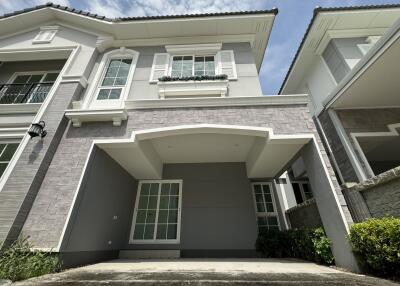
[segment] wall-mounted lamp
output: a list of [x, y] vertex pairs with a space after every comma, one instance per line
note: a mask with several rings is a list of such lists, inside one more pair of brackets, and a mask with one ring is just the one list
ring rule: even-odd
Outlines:
[[46, 136], [47, 135], [47, 131], [45, 129], [44, 131], [45, 123], [44, 121], [41, 121], [37, 123], [33, 123], [28, 131], [28, 135], [29, 134], [31, 138], [39, 136], [42, 138]]

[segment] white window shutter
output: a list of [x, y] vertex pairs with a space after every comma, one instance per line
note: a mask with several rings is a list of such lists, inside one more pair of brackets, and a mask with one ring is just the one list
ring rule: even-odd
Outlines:
[[150, 78], [150, 82], [157, 82], [160, 77], [167, 75], [168, 70], [169, 60], [170, 57], [168, 53], [155, 53], [154, 55], [151, 73]]
[[225, 50], [218, 52], [219, 70], [219, 74], [226, 74], [228, 77], [228, 79], [237, 79], [236, 65], [235, 63], [234, 54], [233, 50]]

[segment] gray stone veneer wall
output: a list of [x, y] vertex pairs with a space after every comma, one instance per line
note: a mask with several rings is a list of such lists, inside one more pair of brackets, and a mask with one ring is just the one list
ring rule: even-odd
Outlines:
[[389, 131], [387, 126], [391, 124], [400, 123], [400, 108], [385, 108], [381, 109], [355, 109], [337, 110], [336, 112], [341, 122], [343, 127], [347, 134], [361, 164], [366, 174], [371, 177], [374, 175], [369, 170], [366, 166], [364, 161], [362, 157], [359, 153], [358, 149], [354, 148], [355, 145], [350, 135], [351, 133], [366, 132], [385, 132]]
[[257, 106], [235, 107], [179, 108], [135, 110], [129, 110], [129, 120], [123, 123], [121, 127], [115, 127], [110, 123], [88, 123], [79, 128], [69, 127], [64, 134], [53, 160], [45, 177], [41, 188], [23, 231], [31, 236], [31, 241], [35, 246], [48, 248], [57, 247], [82, 171], [93, 139], [118, 138], [126, 138], [131, 136], [132, 131], [151, 128], [202, 123], [268, 127], [273, 128], [275, 134], [313, 133], [316, 137], [321, 152], [345, 215], [348, 222], [352, 221], [332, 168], [324, 150], [306, 105], [290, 105], [286, 106]]
[[332, 152], [335, 159], [342, 175], [344, 182], [358, 182], [358, 179], [356, 173], [353, 168], [348, 157], [344, 147], [337, 132], [329, 115], [327, 111], [321, 113], [318, 119], [319, 119], [320, 123]]
[[350, 208], [356, 221], [362, 221], [370, 217], [375, 217], [379, 218], [388, 215], [398, 217], [400, 217], [400, 166], [355, 185], [347, 185], [343, 191]]
[[[60, 141], [68, 122], [64, 115], [64, 110], [67, 109], [72, 100], [81, 92], [80, 86], [75, 83], [66, 83], [60, 84], [54, 96], [42, 118], [46, 123], [47, 136], [42, 141], [38, 138], [31, 139], [26, 146], [23, 152], [0, 194], [0, 246], [4, 241], [9, 242], [14, 240], [18, 237], [33, 204], [40, 209], [46, 207], [49, 200], [56, 204], [57, 209], [60, 205], [57, 201], [57, 190], [59, 185], [68, 183], [69, 177], [64, 175], [69, 172], [72, 166], [64, 163], [65, 170], [54, 179], [57, 181], [52, 187], [53, 191], [45, 201], [45, 205], [35, 199], [38, 192], [42, 187], [42, 182], [51, 163]], [[27, 235], [33, 235], [41, 233], [45, 237], [48, 232], [51, 231], [60, 219], [65, 219], [65, 217], [59, 218], [55, 212], [48, 212], [46, 224], [43, 224], [40, 218], [36, 217], [29, 223], [32, 227]]]
[[287, 210], [286, 213], [290, 223], [292, 229], [296, 228], [313, 227], [318, 227], [322, 226], [322, 221], [316, 204], [315, 199], [310, 199], [294, 207]]

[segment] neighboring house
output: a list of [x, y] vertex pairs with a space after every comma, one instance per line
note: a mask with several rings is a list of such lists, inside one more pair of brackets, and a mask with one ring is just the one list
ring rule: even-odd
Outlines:
[[[326, 232], [331, 240], [337, 265], [357, 271], [357, 265], [346, 236], [353, 220], [328, 156], [308, 108], [307, 90], [293, 90], [291, 95], [262, 96], [258, 75], [277, 10], [195, 15], [143, 17], [111, 19], [53, 4], [47, 4], [0, 17], [0, 139], [1, 143], [0, 216], [0, 242], [5, 246], [21, 235], [28, 236], [34, 248], [61, 253], [66, 267], [118, 257], [255, 257], [255, 243], [258, 231], [265, 229], [286, 229], [294, 225], [286, 211], [300, 203], [308, 203], [312, 197]], [[41, 122], [48, 134], [43, 138], [30, 138], [26, 131], [34, 131], [30, 124]], [[388, 27], [395, 22], [397, 10], [388, 9], [388, 17], [373, 17]]]
[[314, 16], [282, 86], [280, 94], [308, 93], [311, 101], [310, 109], [320, 135], [323, 139], [338, 178], [343, 186], [343, 191], [354, 221], [361, 221], [370, 217], [381, 217], [387, 215], [400, 216], [400, 138], [399, 134], [400, 122], [400, 82], [398, 78], [400, 70], [400, 5], [335, 8], [315, 8]]

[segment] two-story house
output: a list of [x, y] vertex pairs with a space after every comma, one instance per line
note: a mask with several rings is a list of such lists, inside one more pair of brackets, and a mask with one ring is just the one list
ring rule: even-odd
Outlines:
[[279, 94], [306, 93], [311, 97], [310, 110], [335, 170], [337, 177], [343, 185], [343, 191], [354, 221], [361, 221], [370, 217], [381, 217], [387, 215], [400, 216], [400, 138], [399, 134], [400, 120], [400, 83], [398, 79], [400, 54], [400, 5], [334, 8], [316, 8], [311, 22], [295, 57]]
[[288, 206], [287, 179], [301, 173], [302, 181], [292, 183], [297, 192], [297, 199], [307, 200], [313, 194], [325, 230], [331, 241], [336, 264], [356, 271], [357, 265], [346, 236], [353, 221], [333, 169], [308, 108], [308, 89], [288, 95], [262, 96], [258, 75], [277, 10], [172, 16], [139, 17], [111, 19], [57, 5], [48, 4], [1, 16], [0, 21], [0, 139], [1, 143], [0, 216], [0, 241], [4, 246], [21, 235], [27, 236], [35, 248], [60, 253], [66, 266], [87, 263], [117, 257], [254, 257], [257, 232], [264, 229], [285, 229], [291, 226], [285, 212]]

